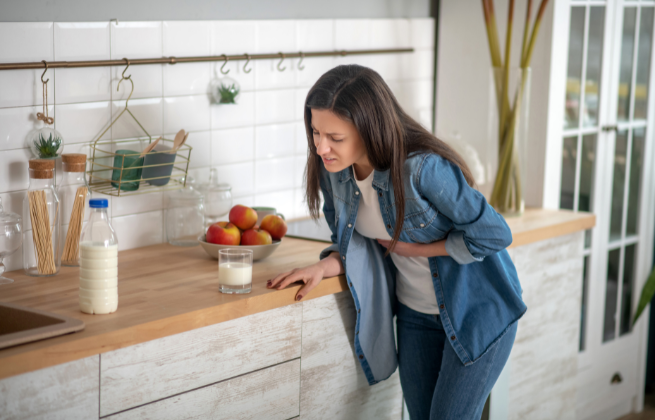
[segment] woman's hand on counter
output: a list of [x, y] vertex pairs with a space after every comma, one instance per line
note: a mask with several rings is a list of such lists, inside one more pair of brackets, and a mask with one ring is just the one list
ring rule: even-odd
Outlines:
[[[448, 256], [445, 246], [445, 240], [443, 240], [427, 244], [409, 243], [398, 241], [391, 252], [404, 257], [425, 257]], [[377, 239], [378, 243], [388, 249], [392, 240]]]
[[300, 268], [296, 268], [288, 272], [281, 273], [267, 282], [267, 288], [280, 290], [294, 282], [301, 281], [305, 284], [298, 292], [295, 298], [296, 302], [300, 300], [315, 287], [317, 286], [324, 277], [332, 277], [343, 273], [344, 271], [338, 252], [333, 252], [327, 257], [315, 264]]

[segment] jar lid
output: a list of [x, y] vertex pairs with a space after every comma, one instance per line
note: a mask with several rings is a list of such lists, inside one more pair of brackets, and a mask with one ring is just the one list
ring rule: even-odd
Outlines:
[[177, 190], [167, 193], [168, 205], [169, 208], [176, 207], [181, 204], [198, 204], [202, 203], [204, 199], [202, 194], [201, 194], [194, 189], [188, 188], [189, 187]]
[[55, 165], [55, 161], [52, 159], [30, 159], [29, 162], [30, 174], [30, 178], [35, 179], [49, 179], [53, 178]]
[[64, 163], [73, 164], [85, 164], [86, 162], [86, 154], [80, 153], [66, 153], [68, 154], [63, 154], [61, 155], [63, 164]]
[[21, 221], [21, 217], [17, 214], [8, 212], [4, 212], [2, 204], [2, 200], [0, 197], [0, 226], [11, 224], [20, 223]]

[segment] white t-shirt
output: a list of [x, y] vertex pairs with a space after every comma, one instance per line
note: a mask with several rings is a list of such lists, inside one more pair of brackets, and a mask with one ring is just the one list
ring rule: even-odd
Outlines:
[[[396, 294], [399, 301], [405, 305], [416, 311], [429, 314], [438, 314], [439, 311], [427, 257], [403, 257], [392, 252], [390, 255], [398, 271], [396, 278]], [[375, 170], [366, 179], [361, 181], [354, 177], [361, 194], [355, 228], [358, 233], [366, 237], [376, 239], [392, 239], [386, 231], [382, 217], [377, 193], [372, 184]]]

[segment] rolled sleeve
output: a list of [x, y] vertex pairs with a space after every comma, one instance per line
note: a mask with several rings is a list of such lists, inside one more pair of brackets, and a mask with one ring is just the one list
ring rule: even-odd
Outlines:
[[426, 154], [419, 173], [419, 186], [420, 194], [436, 207], [437, 211], [449, 219], [453, 224], [453, 229], [449, 232], [445, 246], [448, 253], [458, 264], [465, 264], [482, 261], [484, 257], [499, 252], [511, 244], [512, 240], [512, 234], [504, 218], [491, 207], [481, 193], [468, 185], [459, 167], [436, 154]]

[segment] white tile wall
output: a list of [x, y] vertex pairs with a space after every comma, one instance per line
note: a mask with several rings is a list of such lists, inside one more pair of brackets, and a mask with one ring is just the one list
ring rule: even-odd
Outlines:
[[[0, 23], [0, 62], [139, 58], [146, 57], [235, 54], [265, 52], [380, 48], [413, 46], [415, 54], [335, 57], [304, 59], [302, 72], [298, 67], [299, 59], [284, 59], [285, 72], [277, 71], [278, 59], [249, 62], [250, 73], [244, 73], [243, 62], [230, 61], [225, 67], [242, 86], [237, 105], [210, 105], [207, 88], [212, 79], [223, 76], [220, 72], [221, 62], [192, 64], [132, 66], [125, 72], [134, 80], [134, 92], [129, 107], [153, 137], [171, 135], [183, 128], [190, 133], [188, 143], [193, 147], [190, 174], [200, 182], [207, 181], [210, 167], [217, 167], [220, 180], [231, 184], [235, 204], [276, 206], [288, 219], [307, 215], [302, 184], [307, 148], [302, 107], [308, 90], [323, 73], [338, 64], [353, 63], [370, 66], [385, 78], [407, 112], [426, 126], [431, 126], [434, 25], [433, 19], [327, 19], [315, 20], [123, 22], [117, 23]], [[129, 81], [118, 84], [124, 67], [48, 70], [50, 114], [55, 116], [55, 126], [65, 138], [65, 152], [89, 152], [89, 145], [122, 110], [131, 87]], [[42, 95], [41, 70], [0, 71], [0, 196], [6, 209], [22, 214], [22, 203], [28, 183], [27, 162], [30, 152], [25, 147], [25, 137], [29, 131], [40, 126], [33, 114], [41, 111]], [[163, 194], [154, 194], [110, 198], [110, 216], [118, 234], [121, 250], [163, 242]], [[143, 136], [140, 129], [125, 113], [106, 135], [107, 139], [130, 139]], [[20, 250], [6, 260], [10, 269], [21, 268]], [[139, 148], [138, 143], [125, 145]]]

